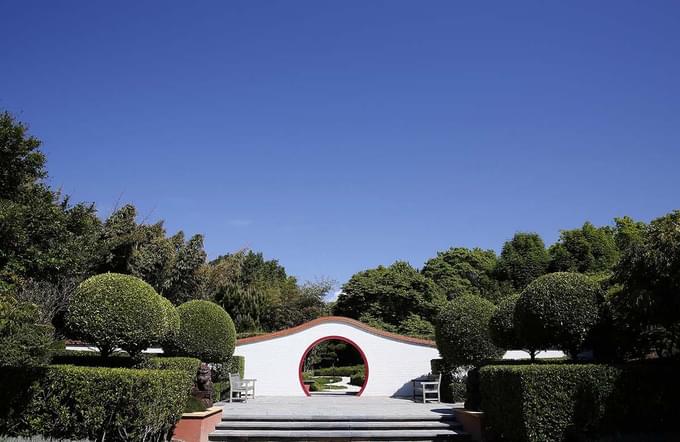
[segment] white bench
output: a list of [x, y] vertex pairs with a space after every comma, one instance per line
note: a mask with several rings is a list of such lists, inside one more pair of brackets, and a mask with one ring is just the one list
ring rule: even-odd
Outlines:
[[234, 394], [239, 395], [235, 398], [247, 401], [249, 393], [255, 399], [255, 385], [256, 379], [242, 379], [238, 373], [234, 374], [229, 373], [229, 378], [230, 383], [229, 392], [229, 403], [234, 399]]
[[419, 379], [412, 379], [413, 389], [413, 400], [422, 399], [422, 403], [431, 402], [440, 402], [440, 387], [442, 375], [431, 375], [427, 377]]

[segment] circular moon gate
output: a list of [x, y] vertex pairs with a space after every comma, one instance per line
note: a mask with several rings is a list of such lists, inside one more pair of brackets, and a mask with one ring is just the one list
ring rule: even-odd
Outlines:
[[307, 347], [302, 356], [299, 363], [299, 371], [298, 369], [300, 386], [307, 397], [312, 394], [305, 388], [303, 376], [304, 363], [311, 350], [319, 344], [326, 341], [335, 340], [344, 342], [350, 345], [356, 349], [361, 357], [364, 365], [364, 374], [365, 378], [360, 390], [357, 392], [356, 396], [360, 396], [366, 387], [369, 379], [369, 365], [365, 354], [361, 347], [351, 340], [341, 336], [327, 336], [315, 340], [312, 344]]

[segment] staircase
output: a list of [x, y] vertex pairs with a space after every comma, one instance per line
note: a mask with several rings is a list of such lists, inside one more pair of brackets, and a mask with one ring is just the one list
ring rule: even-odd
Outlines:
[[226, 415], [209, 436], [209, 441], [470, 441], [469, 437], [452, 415], [412, 416], [378, 415], [364, 416], [294, 416], [289, 415], [256, 417], [257, 416], [230, 416]]

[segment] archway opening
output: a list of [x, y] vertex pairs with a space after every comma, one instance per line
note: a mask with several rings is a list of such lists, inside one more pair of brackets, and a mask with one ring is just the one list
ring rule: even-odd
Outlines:
[[310, 345], [302, 355], [299, 366], [299, 378], [301, 387], [307, 396], [316, 395], [322, 396], [327, 395], [361, 395], [367, 384], [369, 375], [369, 366], [363, 350], [354, 342], [341, 336], [328, 336], [317, 340]]

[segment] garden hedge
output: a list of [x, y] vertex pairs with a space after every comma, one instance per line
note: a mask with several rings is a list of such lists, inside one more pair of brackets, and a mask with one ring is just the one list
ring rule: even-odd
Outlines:
[[360, 365], [348, 366], [330, 367], [315, 369], [313, 372], [314, 376], [352, 376], [358, 373], [365, 373], [365, 366], [362, 364], [358, 364]]
[[97, 346], [105, 357], [116, 348], [121, 348], [133, 355], [138, 354], [152, 344], [160, 341], [167, 330], [166, 315], [161, 296], [148, 284], [142, 280], [133, 276], [113, 273], [105, 273], [88, 278], [79, 285], [70, 301], [66, 318], [69, 329], [79, 338]]
[[39, 306], [32, 304], [18, 301], [10, 296], [0, 295], [0, 366], [31, 366], [44, 365], [49, 362], [50, 350], [54, 344], [53, 327], [39, 322]]
[[47, 438], [122, 441], [163, 441], [183, 412], [192, 383], [184, 362], [184, 369], [175, 370], [110, 368], [63, 365], [29, 368], [1, 368], [0, 373], [3, 381], [0, 385], [0, 435], [11, 436], [42, 435]]
[[480, 368], [481, 405], [489, 437], [512, 441], [548, 442], [570, 440], [576, 438], [618, 437], [624, 435], [656, 435], [677, 432], [677, 424], [680, 420], [680, 380], [677, 375], [680, 371], [680, 364], [656, 361], [616, 366], [589, 364], [490, 365]]
[[217, 363], [227, 360], [232, 356], [235, 346], [235, 329], [233, 321], [227, 312], [221, 307], [213, 302], [201, 300], [193, 300], [176, 307], [180, 317], [180, 327], [174, 339], [163, 348], [170, 354], [195, 357], [204, 362], [213, 362]]

